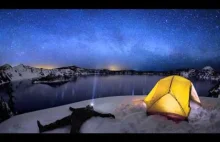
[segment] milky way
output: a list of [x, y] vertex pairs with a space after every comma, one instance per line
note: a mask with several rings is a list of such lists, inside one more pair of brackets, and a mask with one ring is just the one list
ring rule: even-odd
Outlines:
[[69, 10], [65, 9], [55, 10], [31, 10], [0, 10], [0, 65], [7, 63], [12, 65], [16, 65], [21, 63], [34, 66], [46, 65], [57, 67], [75, 65], [88, 68], [107, 68], [110, 66], [115, 66], [122, 69], [151, 70], [165, 70], [179, 68], [201, 68], [208, 65], [220, 70], [220, 10], [213, 9], [205, 10], [194, 9], [190, 10], [179, 9], [175, 10], [170, 9], [162, 10], [157, 9], [151, 10], [118, 10], [109, 10], [101, 9], [97, 10], [75, 9]]

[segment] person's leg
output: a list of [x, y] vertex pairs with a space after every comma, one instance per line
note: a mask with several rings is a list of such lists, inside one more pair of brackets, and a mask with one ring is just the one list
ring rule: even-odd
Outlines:
[[37, 122], [40, 132], [50, 131], [51, 130], [61, 127], [68, 125], [71, 123], [71, 116], [66, 116], [68, 117], [65, 117], [52, 123], [45, 125], [44, 126], [39, 123], [41, 122], [37, 121]]
[[84, 122], [82, 122], [79, 120], [75, 118], [72, 118], [71, 124], [71, 128], [70, 133], [72, 134], [76, 133], [80, 133], [80, 129], [83, 123]]

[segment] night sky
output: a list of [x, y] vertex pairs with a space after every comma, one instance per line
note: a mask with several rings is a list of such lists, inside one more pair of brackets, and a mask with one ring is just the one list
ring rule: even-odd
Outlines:
[[118, 10], [114, 9], [108, 10], [103, 9], [99, 10], [74, 9], [70, 10], [65, 9], [55, 10], [29, 10], [0, 10], [0, 65], [7, 63], [13, 66], [21, 63], [27, 65], [38, 67], [57, 67], [74, 65], [87, 68], [129, 69], [142, 70], [167, 70], [179, 68], [202, 68], [207, 65], [211, 66], [215, 69], [220, 69], [220, 10], [211, 9], [203, 10], [186, 10], [182, 9], [174, 10], [169, 9], [163, 10], [156, 9], [152, 10], [148, 9], [144, 10]]

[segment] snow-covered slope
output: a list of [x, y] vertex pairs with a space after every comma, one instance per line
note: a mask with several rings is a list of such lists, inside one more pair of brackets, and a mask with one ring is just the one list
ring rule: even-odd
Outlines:
[[209, 66], [204, 67], [201, 71], [200, 71], [198, 75], [199, 79], [207, 79], [205, 80], [209, 79], [214, 80], [219, 80], [220, 78], [219, 73], [217, 76], [214, 74], [215, 72], [213, 68]]
[[196, 72], [197, 73], [195, 69], [190, 69], [186, 71], [182, 71], [181, 70], [180, 75], [185, 77], [188, 78], [196, 76]]
[[[2, 74], [7, 75], [10, 80], [10, 81], [14, 81], [27, 79], [31, 79], [35, 78], [44, 77], [50, 74], [52, 74], [56, 76], [60, 75], [61, 76], [67, 75], [70, 76], [75, 75], [75, 71], [74, 71], [70, 69], [48, 69], [36, 68], [28, 66], [21, 64], [20, 65], [13, 67], [9, 67], [5, 68], [4, 66], [4, 70], [1, 70]], [[0, 80], [2, 80], [1, 77]]]
[[12, 68], [9, 64], [5, 64], [1, 66], [0, 65], [0, 70], [6, 70]]
[[203, 69], [199, 70], [194, 69], [190, 69], [186, 71], [182, 71], [181, 70], [180, 75], [185, 77], [188, 78], [194, 77], [195, 78], [203, 80], [209, 80], [216, 81], [220, 81], [220, 73], [216, 71], [211, 67], [209, 66], [204, 67]]
[[[203, 107], [199, 107], [199, 106], [191, 102], [191, 110], [189, 118], [189, 122], [174, 123], [172, 120], [168, 120], [164, 117], [156, 115], [146, 116], [146, 108], [142, 105], [142, 101], [145, 96], [118, 96], [116, 97], [111, 97], [101, 98], [94, 100], [94, 109], [100, 112], [113, 113], [116, 117], [116, 119], [106, 118], [94, 117], [89, 120], [85, 122], [81, 128], [81, 133], [165, 133], [220, 133], [220, 100], [212, 98], [200, 97]], [[47, 124], [70, 114], [69, 107], [75, 107], [75, 108], [87, 106], [92, 100], [87, 100], [89, 101], [84, 101], [67, 105], [57, 107], [33, 112], [15, 116], [5, 121], [0, 124], [0, 133], [39, 133], [36, 121], [40, 120], [42, 124]], [[69, 133], [70, 129], [70, 126], [65, 126], [67, 127], [59, 128], [45, 133]]]
[[[104, 69], [96, 69], [98, 70], [91, 69], [87, 69], [74, 66], [65, 67], [54, 69], [48, 69], [36, 68], [28, 66], [21, 64], [12, 68], [10, 65], [6, 64], [7, 65], [0, 66], [0, 85], [6, 82], [10, 81], [14, 81], [28, 79], [38, 78], [50, 76], [54, 76], [55, 78], [54, 79], [58, 78], [62, 79], [57, 82], [64, 81], [64, 82], [70, 79], [61, 78], [64, 77], [70, 78], [72, 77], [82, 75], [90, 75], [94, 74], [105, 75], [115, 75], [119, 74], [121, 75], [132, 74], [143, 75], [141, 74], [156, 75], [174, 75], [174, 74], [183, 76], [187, 78], [194, 77], [198, 79], [204, 79], [209, 80], [220, 81], [220, 73], [216, 72], [213, 68], [209, 66], [205, 67], [201, 70], [191, 69], [187, 69], [183, 70], [163, 72], [145, 71], [124, 70], [120, 71], [112, 71]], [[47, 80], [40, 80], [42, 81], [38, 81], [38, 83], [44, 82], [46, 81], [47, 83]]]
[[[7, 65], [0, 66], [0, 70], [2, 73], [3, 74], [8, 76], [9, 81], [15, 81], [27, 79], [40, 79], [36, 81], [33, 82], [36, 83], [45, 83], [49, 81], [47, 80], [42, 80], [44, 79], [51, 78], [51, 76], [55, 77], [48, 83], [55, 82], [63, 82], [71, 80], [70, 78], [81, 75], [88, 75], [97, 74], [96, 72], [100, 70], [88, 69], [86, 69], [74, 66], [65, 67], [53, 69], [45, 69], [32, 67], [21, 64], [16, 66], [12, 67], [11, 66], [6, 64]], [[0, 86], [2, 83], [2, 78], [0, 78]], [[104, 70], [103, 70], [101, 71], [106, 71]]]
[[11, 81], [15, 81], [25, 79], [29, 79], [38, 77], [42, 76], [40, 74], [41, 70], [36, 68], [31, 68], [33, 67], [26, 66], [22, 64], [19, 65], [14, 67], [7, 70], [5, 70], [5, 73], [10, 77]]
[[2, 97], [0, 99], [0, 122], [4, 121], [4, 120], [8, 119], [14, 115], [9, 106], [7, 102], [4, 101]]
[[215, 96], [220, 97], [220, 83], [219, 83], [211, 89], [209, 90], [210, 96]]
[[211, 66], [207, 66], [202, 69], [204, 70], [213, 71], [214, 70]]
[[9, 83], [10, 81], [10, 79], [5, 72], [0, 70], [0, 85], [2, 85], [6, 83]]

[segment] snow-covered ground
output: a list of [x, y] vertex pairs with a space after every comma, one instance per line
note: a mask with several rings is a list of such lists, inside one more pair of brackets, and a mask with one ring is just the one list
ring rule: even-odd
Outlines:
[[[94, 102], [94, 109], [100, 112], [113, 113], [116, 117], [116, 119], [106, 118], [94, 117], [85, 122], [81, 128], [81, 133], [165, 133], [209, 133], [220, 132], [220, 99], [201, 97], [200, 98], [203, 108], [198, 106], [193, 103], [190, 104], [192, 109], [191, 110], [189, 118], [189, 122], [184, 122], [176, 123], [161, 116], [156, 115], [146, 116], [145, 111], [147, 110], [142, 103], [142, 101], [145, 96], [119, 96], [115, 97], [110, 97], [95, 99]], [[65, 116], [70, 114], [69, 106], [77, 108], [78, 107], [84, 107], [92, 101], [90, 100], [84, 101], [67, 105], [57, 107], [33, 112], [15, 116], [5, 121], [0, 124], [0, 133], [38, 133], [38, 129], [36, 121], [40, 120], [42, 124], [46, 124], [52, 122]], [[66, 126], [46, 133], [69, 133], [70, 130], [70, 126]]]

